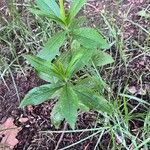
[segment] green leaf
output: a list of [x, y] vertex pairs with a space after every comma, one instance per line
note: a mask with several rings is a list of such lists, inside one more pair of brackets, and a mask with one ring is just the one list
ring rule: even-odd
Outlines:
[[95, 89], [100, 92], [103, 92], [101, 91], [108, 88], [108, 86], [99, 74], [98, 76], [97, 73], [93, 74], [95, 73], [91, 73], [92, 75], [92, 79], [91, 79], [94, 84], [93, 90], [94, 89]]
[[26, 55], [24, 56], [31, 65], [33, 67], [38, 71], [41, 72], [48, 74], [52, 73], [51, 72], [51, 67], [52, 69], [51, 64], [51, 63], [40, 58], [36, 56], [30, 55]]
[[42, 103], [52, 97], [57, 90], [60, 89], [61, 86], [60, 85], [58, 86], [59, 85], [45, 84], [47, 85], [43, 85], [39, 87], [36, 87], [29, 91], [22, 101], [21, 102], [20, 106], [18, 107], [24, 107], [30, 105], [38, 105]]
[[75, 90], [77, 94], [79, 99], [81, 102], [82, 103], [86, 106], [93, 110], [101, 111], [103, 112], [112, 113], [112, 109], [111, 106], [107, 100], [102, 96], [97, 95], [97, 94], [92, 91], [89, 90], [89, 88], [85, 88], [83, 91], [83, 87], [82, 89]]
[[60, 14], [59, 7], [55, 1], [56, 0], [36, 0], [36, 2], [37, 6], [41, 9], [40, 10], [46, 13], [54, 15], [58, 17], [60, 17]]
[[79, 102], [79, 109], [84, 112], [89, 112], [90, 110], [88, 107], [83, 104], [84, 103]]
[[73, 40], [73, 42], [71, 44], [71, 49], [74, 50], [80, 49], [81, 45], [80, 44], [77, 40]]
[[66, 22], [66, 17], [64, 5], [64, 0], [59, 0], [60, 12], [61, 19], [65, 22]]
[[42, 17], [46, 17], [60, 24], [60, 25], [64, 25], [64, 22], [58, 17], [52, 14], [47, 13], [47, 12], [42, 11], [38, 9], [29, 8], [29, 11], [34, 14]]
[[40, 58], [36, 56], [29, 55], [25, 55], [25, 57], [30, 64], [39, 72], [40, 72], [50, 75], [54, 77], [54, 76], [62, 80], [62, 79], [65, 80], [65, 72], [61, 63], [57, 63], [57, 65], [50, 63], [50, 62]]
[[47, 82], [51, 83], [51, 76], [42, 72], [39, 72], [37, 71], [38, 76], [43, 80]]
[[66, 76], [69, 78], [84, 67], [89, 61], [91, 59], [94, 52], [93, 48], [91, 51], [91, 49], [81, 48], [78, 44], [76, 45], [77, 44], [73, 45], [75, 44], [71, 45], [73, 49], [71, 49], [71, 50], [64, 53], [59, 57], [59, 62], [60, 60], [63, 64], [64, 68], [68, 68], [66, 70]]
[[88, 0], [72, 0], [71, 3], [70, 12], [69, 10], [70, 15], [69, 18], [71, 19], [75, 17], [82, 7], [86, 2]]
[[114, 62], [114, 59], [111, 57], [112, 56], [107, 53], [103, 51], [96, 51], [95, 55], [92, 57], [92, 59], [95, 65], [98, 66], [103, 66]]
[[88, 87], [86, 88], [90, 87], [88, 88], [93, 89], [95, 86], [95, 82], [94, 84], [93, 80], [91, 76], [88, 76], [82, 79], [83, 78], [81, 78], [77, 80], [76, 85], [73, 86], [78, 90], [79, 89], [85, 88]]
[[75, 128], [75, 124], [77, 116], [78, 102], [78, 98], [76, 94], [70, 85], [66, 84], [63, 88], [61, 93], [60, 96], [60, 101], [62, 108], [62, 112], [65, 119], [70, 125], [73, 130]]
[[73, 86], [77, 89], [80, 89], [89, 88], [94, 91], [99, 91], [99, 92], [105, 88], [105, 86], [107, 86], [105, 82], [99, 77], [95, 76], [97, 75], [91, 75], [93, 76], [88, 76], [82, 79], [81, 77], [76, 83], [77, 84]]
[[65, 69], [66, 68], [67, 68], [70, 61], [71, 61], [72, 53], [70, 49], [62, 53], [61, 54], [57, 59], [58, 62], [62, 62], [62, 63]]
[[54, 128], [59, 128], [59, 127], [61, 123], [64, 119], [64, 117], [62, 115], [62, 109], [60, 103], [61, 102], [57, 102], [54, 107], [51, 113], [51, 120], [52, 124], [56, 127]]
[[85, 66], [86, 64], [87, 66], [87, 64], [92, 57], [94, 50], [94, 49], [79, 48], [77, 51], [76, 49], [72, 55], [72, 58], [70, 62], [68, 67], [69, 67], [67, 74], [70, 77]]
[[64, 67], [62, 63], [58, 61], [54, 64], [53, 65], [52, 72], [53, 72], [55, 76], [64, 81], [66, 81], [66, 76]]
[[38, 72], [37, 70], [37, 75], [43, 80], [50, 83], [55, 83], [59, 80], [53, 76], [52, 75], [41, 72]]
[[52, 38], [51, 37], [45, 45], [43, 49], [39, 52], [37, 56], [43, 59], [50, 61], [52, 61], [56, 56], [57, 55], [59, 54], [59, 49], [64, 42], [65, 40], [66, 32], [60, 32], [56, 34], [55, 34]]
[[77, 67], [78, 62], [82, 59], [84, 54], [83, 55], [82, 51], [81, 51], [74, 56], [73, 57], [70, 62], [67, 68], [66, 73], [67, 77], [68, 75], [72, 75], [72, 74], [74, 71], [78, 66]]
[[[63, 63], [64, 67], [67, 68], [70, 66], [74, 67], [69, 69], [74, 70], [72, 73], [74, 73], [79, 70], [82, 69], [91, 58], [94, 52], [93, 53], [93, 48], [92, 50], [90, 49], [82, 48], [80, 47], [80, 43], [78, 41], [74, 40], [71, 45], [71, 50], [69, 50], [63, 53], [59, 56], [58, 60]], [[81, 56], [82, 56], [80, 60], [79, 57]], [[74, 62], [76, 63], [73, 63]], [[71, 72], [70, 73], [71, 75]]]
[[98, 31], [92, 28], [83, 27], [83, 28], [76, 29], [72, 31], [72, 35], [74, 39], [75, 39], [83, 45], [84, 47], [94, 49], [99, 48], [106, 49], [110, 48], [110, 46], [107, 42], [98, 32], [96, 32]]
[[86, 20], [86, 19], [83, 15], [82, 17], [76, 18], [75, 18], [72, 20], [71, 21], [69, 26], [69, 30], [70, 28], [71, 30], [80, 28], [84, 23]]

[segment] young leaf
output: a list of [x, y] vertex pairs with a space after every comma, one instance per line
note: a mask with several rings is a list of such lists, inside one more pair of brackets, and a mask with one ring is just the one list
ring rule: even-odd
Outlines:
[[56, 0], [36, 0], [36, 3], [38, 7], [39, 7], [41, 11], [45, 12], [45, 13], [54, 15], [58, 17], [60, 17], [60, 14], [59, 7], [55, 1]]
[[79, 88], [79, 90], [75, 90], [77, 94], [79, 99], [83, 104], [91, 109], [99, 111], [108, 112], [106, 113], [111, 113], [112, 111], [111, 105], [109, 103], [103, 96], [100, 96], [96, 94], [92, 91], [89, 90], [89, 88], [85, 88], [84, 91], [82, 87], [81, 91]]
[[81, 59], [82, 59], [83, 55], [83, 53], [81, 52], [79, 53], [78, 53], [73, 57], [68, 66], [66, 72], [67, 77], [68, 75], [72, 75], [72, 74], [77, 67], [76, 66]]
[[43, 85], [39, 87], [36, 87], [29, 91], [28, 93], [21, 102], [20, 107], [24, 107], [30, 105], [37, 105], [42, 103], [52, 97], [57, 90], [60, 89], [61, 86], [60, 85], [58, 86], [59, 85], [45, 84], [47, 85]]
[[94, 49], [99, 48], [106, 49], [110, 48], [110, 46], [107, 42], [95, 29], [91, 28], [84, 27], [82, 28], [76, 29], [72, 31], [72, 35], [74, 39], [75, 39], [83, 45], [84, 47]]
[[58, 61], [58, 62], [55, 63], [57, 64], [53, 64], [53, 66], [52, 70], [53, 74], [61, 80], [66, 81], [66, 76], [64, 67], [62, 63]]
[[61, 102], [57, 102], [54, 107], [51, 113], [51, 118], [52, 124], [56, 127], [54, 128], [59, 128], [59, 127], [61, 123], [64, 119], [64, 117], [62, 115], [62, 109], [60, 103]]
[[[86, 64], [87, 66], [87, 64], [92, 57], [94, 50], [94, 49], [79, 48], [78, 50], [74, 51], [74, 54], [72, 54], [72, 58], [70, 63], [69, 64], [68, 68], [67, 69], [68, 72], [67, 73], [68, 77], [70, 77], [85, 66]], [[74, 62], [76, 63], [71, 63]]]
[[70, 15], [69, 18], [71, 19], [75, 17], [82, 7], [86, 2], [88, 0], [71, 0], [71, 2], [70, 13], [69, 11]]
[[62, 108], [62, 113], [65, 119], [70, 125], [73, 130], [75, 128], [75, 124], [77, 116], [78, 102], [78, 98], [76, 94], [70, 85], [66, 84], [63, 88], [61, 93], [60, 96], [60, 101]]
[[51, 67], [52, 69], [51, 64], [51, 63], [40, 58], [36, 56], [28, 55], [26, 55], [24, 56], [31, 65], [33, 67], [38, 71], [41, 72], [48, 74], [52, 73], [51, 72]]
[[39, 52], [37, 56], [41, 58], [46, 60], [51, 61], [55, 58], [55, 56], [59, 54], [59, 50], [60, 46], [64, 43], [65, 39], [66, 32], [60, 32], [56, 34], [51, 38], [50, 38], [46, 44], [45, 45], [43, 49]]
[[95, 55], [92, 57], [92, 59], [95, 65], [98, 66], [103, 66], [114, 62], [114, 59], [111, 57], [112, 56], [107, 53], [103, 51], [96, 51]]

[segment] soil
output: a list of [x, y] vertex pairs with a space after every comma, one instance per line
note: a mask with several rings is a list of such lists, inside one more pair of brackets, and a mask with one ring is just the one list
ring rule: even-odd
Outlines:
[[[14, 150], [54, 150], [62, 134], [41, 133], [41, 131], [50, 131], [63, 130], [64, 127], [64, 123], [62, 123], [59, 129], [55, 129], [51, 124], [50, 119], [50, 113], [55, 103], [55, 100], [51, 100], [42, 104], [38, 106], [30, 106], [24, 109], [20, 109], [18, 108], [20, 101], [29, 90], [35, 87], [44, 83], [43, 81], [38, 78], [34, 72], [30, 70], [26, 70], [25, 74], [19, 73], [13, 73], [13, 78], [8, 76], [5, 77], [5, 83], [2, 79], [0, 82], [0, 124], [2, 124], [10, 117], [14, 117], [14, 122], [16, 126], [21, 127], [21, 131], [18, 133], [17, 138], [19, 142], [14, 148]], [[118, 66], [118, 69], [113, 71], [113, 76], [111, 81], [115, 86], [113, 87], [114, 93], [117, 92], [118, 86], [123, 85], [127, 80], [128, 86], [137, 88], [134, 94], [139, 96], [146, 100], [150, 99], [148, 93], [148, 89], [150, 89], [150, 76], [146, 74], [148, 74], [150, 70], [150, 56], [141, 55], [131, 62], [126, 71], [125, 66]], [[84, 13], [89, 19], [89, 24], [92, 26], [102, 26], [103, 29], [102, 23], [98, 23], [101, 21], [100, 15], [97, 12], [105, 10], [108, 12], [113, 12], [111, 16], [115, 15], [116, 21], [118, 20], [122, 21], [121, 17], [117, 15], [119, 11], [124, 12], [128, 7], [132, 5], [132, 8], [129, 14], [131, 20], [139, 23], [147, 29], [150, 25], [150, 20], [146, 21], [140, 18], [136, 15], [138, 11], [142, 8], [146, 8], [149, 3], [149, 0], [145, 1], [144, 0], [140, 1], [128, 0], [123, 1], [119, 6], [119, 8], [114, 4], [113, 0], [103, 1], [89, 0], [87, 5], [82, 13]], [[97, 114], [94, 112], [87, 113], [79, 113], [78, 120], [76, 125], [76, 129], [86, 129], [94, 127]], [[142, 45], [146, 37], [146, 34], [140, 34], [140, 38], [138, 37], [137, 32], [137, 27], [130, 23], [124, 25], [124, 34], [125, 39], [131, 38], [133, 42], [133, 40], [138, 41]], [[92, 132], [83, 132], [79, 133], [65, 134], [59, 146], [61, 148], [72, 144], [92, 134]], [[71, 148], [71, 150], [92, 150], [98, 140], [98, 136], [95, 136]], [[105, 150], [109, 143], [109, 135], [104, 135], [101, 142], [101, 146], [103, 146], [98, 149], [103, 149]], [[132, 45], [125, 45], [126, 52], [133, 57], [141, 54], [140, 51], [130, 51]], [[136, 77], [138, 75], [142, 75], [142, 83], [143, 89], [147, 92], [143, 95], [139, 92], [141, 88], [139, 81]], [[106, 70], [102, 72], [105, 80], [109, 80], [110, 78]], [[28, 118], [27, 122], [20, 122], [19, 119], [22, 118]], [[141, 125], [141, 123], [135, 121], [134, 124], [136, 127]], [[120, 84], [118, 84], [118, 79], [121, 79]], [[0, 139], [2, 139], [4, 135], [0, 135]], [[4, 4], [0, 2], [0, 7]], [[115, 50], [112, 50], [115, 56]], [[14, 80], [16, 85], [14, 87]], [[69, 130], [69, 127], [67, 125], [67, 129]], [[140, 49], [137, 46], [136, 49]], [[128, 79], [130, 75], [131, 79]], [[135, 126], [131, 125], [133, 128]]]

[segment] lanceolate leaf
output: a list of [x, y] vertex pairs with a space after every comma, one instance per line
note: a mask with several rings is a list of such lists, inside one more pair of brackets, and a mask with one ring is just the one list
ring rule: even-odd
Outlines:
[[92, 57], [92, 59], [95, 65], [97, 66], [101, 66], [109, 64], [114, 62], [113, 58], [111, 57], [112, 56], [107, 53], [103, 51], [96, 51], [95, 55]]
[[30, 90], [26, 96], [25, 96], [20, 105], [20, 107], [24, 107], [30, 105], [37, 105], [42, 103], [50, 98], [52, 97], [50, 96], [53, 96], [56, 91], [61, 87], [57, 85], [47, 84], [45, 85], [41, 85], [43, 86], [33, 88], [31, 91]]
[[51, 72], [51, 63], [40, 58], [36, 56], [28, 55], [26, 55], [24, 56], [31, 65], [33, 67], [38, 71], [41, 72], [48, 74], [52, 73]]
[[48, 41], [45, 45], [44, 47], [38, 54], [39, 57], [46, 60], [51, 61], [55, 58], [55, 56], [59, 54], [59, 50], [60, 46], [64, 43], [65, 39], [66, 32], [60, 32], [58, 33], [48, 40]]
[[70, 19], [71, 19], [77, 15], [77, 14], [80, 10], [87, 0], [71, 0], [71, 4], [70, 13]]
[[110, 113], [112, 112], [111, 106], [107, 100], [102, 96], [100, 96], [96, 94], [92, 91], [90, 92], [88, 88], [84, 90], [83, 89], [79, 90], [75, 90], [77, 94], [79, 99], [83, 104], [91, 109], [105, 112]]
[[65, 119], [70, 125], [73, 130], [75, 128], [75, 124], [77, 116], [78, 102], [78, 98], [76, 94], [70, 85], [66, 84], [63, 88], [61, 93], [60, 96], [60, 101], [62, 108], [62, 113]]
[[55, 1], [56, 0], [36, 0], [36, 2], [37, 6], [41, 9], [40, 10], [46, 13], [54, 15], [58, 17], [60, 17], [60, 14], [59, 7]]
[[92, 28], [88, 28], [84, 27], [85, 28], [81, 28], [73, 30], [72, 33], [73, 38], [77, 40], [77, 41], [81, 43], [81, 45], [82, 45], [87, 48], [95, 49], [96, 48], [100, 48], [105, 49], [110, 48], [110, 46], [107, 42], [96, 30]]

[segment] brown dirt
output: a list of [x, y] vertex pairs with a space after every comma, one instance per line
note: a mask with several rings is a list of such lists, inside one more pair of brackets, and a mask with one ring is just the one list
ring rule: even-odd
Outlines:
[[[19, 103], [20, 103], [16, 94], [16, 90], [14, 86], [14, 84], [11, 78], [7, 78], [5, 81], [6, 83], [4, 84], [1, 80], [0, 87], [0, 122], [3, 123], [6, 119], [6, 118], [11, 116], [15, 117], [19, 117], [17, 114], [16, 110], [18, 109]], [[14, 75], [14, 80], [15, 80], [20, 99], [22, 99], [25, 94], [26, 93], [31, 89], [36, 86], [40, 84], [40, 81], [38, 77], [32, 72], [30, 72], [25, 76], [18, 74]]]

